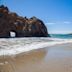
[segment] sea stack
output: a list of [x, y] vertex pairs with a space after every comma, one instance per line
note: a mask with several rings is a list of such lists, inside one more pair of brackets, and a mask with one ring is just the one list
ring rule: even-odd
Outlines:
[[24, 17], [22, 17], [13, 12], [10, 12], [7, 6], [6, 8], [4, 5], [1, 5], [0, 8], [0, 38], [7, 38], [11, 37], [10, 32], [15, 32], [16, 36], [15, 34], [15, 37], [48, 37], [49, 35], [47, 31], [47, 29], [45, 25], [42, 20], [39, 19], [35, 17], [34, 16], [30, 18]]

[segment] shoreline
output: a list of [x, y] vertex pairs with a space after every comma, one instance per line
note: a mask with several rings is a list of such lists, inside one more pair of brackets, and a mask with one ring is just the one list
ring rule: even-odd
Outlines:
[[[32, 51], [39, 50], [39, 49], [43, 49], [49, 47], [61, 46], [61, 45], [65, 45], [65, 44], [72, 44], [72, 41], [69, 42], [58, 42], [57, 40], [56, 44], [48, 45], [51, 44], [51, 43], [48, 44], [48, 43], [45, 43], [45, 44], [43, 43], [45, 46], [42, 45], [41, 43], [42, 46], [40, 46], [40, 44], [37, 44], [38, 46], [37, 48], [34, 48], [28, 51], [23, 51], [18, 53], [15, 53], [15, 54], [6, 54], [4, 53], [4, 55], [0, 55], [0, 57], [6, 56], [5, 57], [7, 56], [8, 57], [9, 56], [10, 57], [10, 56], [17, 56], [17, 55], [24, 54], [24, 53], [27, 53]], [[29, 48], [30, 49], [31, 47]], [[28, 46], [29, 47], [29, 46]], [[39, 47], [39, 48], [38, 47]], [[17, 49], [17, 48], [16, 48]], [[24, 50], [24, 49], [23, 50]], [[17, 51], [17, 50], [16, 50]], [[18, 50], [19, 51], [19, 50]]]
[[[69, 59], [69, 55], [68, 58], [67, 55], [64, 54], [66, 57], [63, 58], [60, 58], [63, 57], [63, 55], [60, 55], [62, 56], [59, 55], [60, 53], [57, 52], [58, 54], [55, 54], [56, 53], [55, 51], [55, 53], [53, 51], [61, 49], [65, 50], [65, 52], [68, 51], [71, 51], [72, 50], [71, 47], [72, 49], [72, 44], [70, 43], [66, 43], [68, 44], [64, 44], [52, 46], [44, 48], [42, 48], [34, 50], [29, 51], [24, 53], [18, 54], [15, 56], [6, 56], [3, 58], [0, 57], [0, 71], [4, 70], [2, 71], [6, 72], [10, 71], [8, 72], [21, 72], [19, 71], [24, 72], [24, 71], [27, 72], [41, 72], [39, 71], [44, 72], [49, 72], [47, 71], [51, 72], [55, 72], [53, 71], [58, 72], [67, 72], [64, 68], [62, 69], [61, 70], [62, 66], [61, 68], [60, 64], [63, 64], [63, 60], [65, 64], [68, 62], [68, 63], [71, 62], [72, 60], [71, 56]], [[54, 69], [56, 69], [54, 65], [54, 64], [59, 67], [59, 71], [58, 69], [56, 70]], [[61, 57], [55, 57], [57, 58], [54, 57], [54, 53], [55, 55], [55, 56], [58, 55]], [[56, 64], [53, 62], [58, 62]], [[69, 62], [67, 61], [66, 60], [69, 60]], [[52, 49], [52, 53], [51, 51]], [[68, 52], [66, 53], [68, 54]], [[71, 72], [70, 70], [69, 72]], [[69, 52], [70, 53], [72, 52]]]

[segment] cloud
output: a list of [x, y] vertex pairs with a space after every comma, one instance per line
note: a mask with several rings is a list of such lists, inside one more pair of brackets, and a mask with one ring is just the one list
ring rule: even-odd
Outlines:
[[47, 23], [45, 24], [52, 25], [57, 24], [55, 23], [49, 22], [51, 23]]
[[51, 22], [45, 23], [48, 25], [60, 24], [71, 24], [72, 22], [68, 21], [63, 21], [65, 22]]
[[65, 24], [71, 24], [72, 22], [66, 21], [62, 22]]

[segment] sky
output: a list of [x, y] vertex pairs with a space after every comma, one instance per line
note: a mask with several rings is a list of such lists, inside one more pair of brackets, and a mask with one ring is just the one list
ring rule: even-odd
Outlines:
[[25, 17], [23, 16], [27, 16], [29, 18], [33, 16], [35, 16], [40, 19], [43, 20], [43, 21], [47, 27], [49, 33], [59, 33], [57, 34], [62, 33], [72, 33], [72, 0], [0, 0], [0, 4], [3, 4], [9, 8], [11, 12], [15, 12], [19, 15]]

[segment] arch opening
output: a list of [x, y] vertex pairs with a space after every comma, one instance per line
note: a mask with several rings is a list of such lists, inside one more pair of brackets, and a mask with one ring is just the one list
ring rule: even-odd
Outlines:
[[16, 32], [14, 31], [10, 31], [10, 37], [12, 38], [16, 37]]

